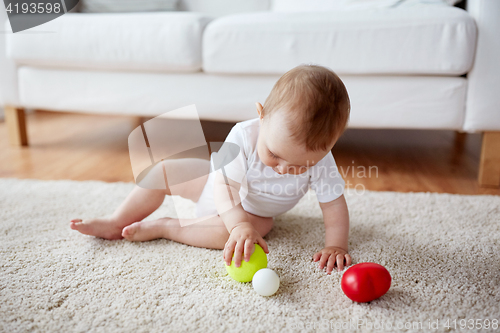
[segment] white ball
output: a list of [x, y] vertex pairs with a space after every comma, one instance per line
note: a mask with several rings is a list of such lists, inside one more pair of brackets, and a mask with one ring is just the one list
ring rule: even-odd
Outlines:
[[252, 280], [252, 284], [254, 289], [259, 295], [264, 296], [270, 296], [274, 294], [278, 290], [280, 283], [279, 277], [276, 272], [268, 268], [264, 268], [257, 271], [254, 275]]

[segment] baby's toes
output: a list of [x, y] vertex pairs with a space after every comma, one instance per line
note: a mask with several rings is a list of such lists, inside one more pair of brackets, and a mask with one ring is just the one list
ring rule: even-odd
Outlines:
[[139, 223], [137, 222], [136, 222], [122, 229], [122, 237], [123, 237], [129, 240], [133, 240], [133, 237], [139, 227]]
[[74, 219], [72, 220], [71, 220], [70, 224], [70, 228], [76, 230], [77, 230], [78, 225], [83, 221], [80, 219]]
[[84, 222], [80, 219], [76, 220], [74, 220], [75, 222], [72, 221], [70, 227], [71, 229], [79, 231], [81, 233], [89, 235], [94, 235], [94, 233], [92, 225], [86, 222]]

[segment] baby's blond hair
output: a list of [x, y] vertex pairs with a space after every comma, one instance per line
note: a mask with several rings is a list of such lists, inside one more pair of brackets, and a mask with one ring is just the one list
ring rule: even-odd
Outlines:
[[287, 107], [289, 116], [287, 125], [295, 142], [305, 145], [307, 151], [329, 150], [346, 129], [350, 111], [350, 100], [346, 89], [340, 78], [331, 70], [325, 67], [317, 65], [300, 65], [285, 73], [276, 83], [265, 101], [262, 112], [265, 119], [282, 107]]

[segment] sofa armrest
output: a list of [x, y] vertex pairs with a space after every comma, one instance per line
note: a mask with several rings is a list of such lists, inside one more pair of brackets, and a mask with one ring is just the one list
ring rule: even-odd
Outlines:
[[0, 105], [5, 105], [20, 106], [19, 95], [18, 96], [17, 66], [13, 61], [7, 58], [6, 41], [7, 34], [11, 34], [12, 32], [10, 25], [7, 19], [7, 15], [5, 10], [5, 6], [0, 5], [0, 82]]
[[500, 31], [500, 1], [482, 0], [467, 0], [467, 11], [476, 21], [478, 34], [475, 58], [473, 66], [471, 70], [467, 75], [468, 81], [468, 87], [465, 118], [464, 125], [464, 130], [468, 132], [487, 131], [500, 131], [500, 39], [498, 35]]

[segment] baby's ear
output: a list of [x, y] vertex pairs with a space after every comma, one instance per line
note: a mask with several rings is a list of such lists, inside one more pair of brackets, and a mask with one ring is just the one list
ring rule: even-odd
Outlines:
[[263, 109], [263, 106], [258, 102], [256, 102], [256, 106], [259, 116], [260, 117], [262, 118], [261, 114]]

